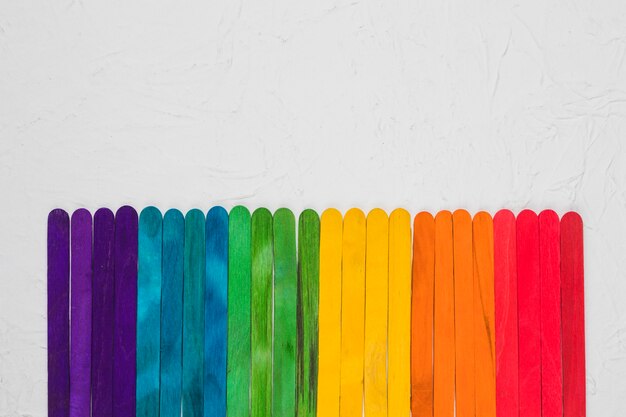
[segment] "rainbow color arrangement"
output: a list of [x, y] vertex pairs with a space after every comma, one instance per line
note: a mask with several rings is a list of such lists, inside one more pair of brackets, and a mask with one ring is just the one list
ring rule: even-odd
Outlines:
[[206, 215], [200, 210], [162, 212], [151, 206], [138, 213], [126, 205], [115, 213], [101, 208], [93, 216], [85, 209], [76, 210], [70, 218], [64, 210], [52, 210], [48, 220], [48, 384], [50, 417], [208, 416], [249, 417], [317, 416], [322, 417], [452, 417], [585, 416], [585, 378], [583, 236], [581, 217], [571, 211], [560, 219], [554, 211], [523, 211], [516, 217], [506, 209], [492, 217], [484, 211], [472, 216], [465, 210], [417, 213], [412, 223], [408, 211], [399, 208], [389, 215], [377, 208], [366, 214], [353, 208], [344, 215], [332, 208], [321, 215], [306, 209], [297, 220], [289, 209], [249, 211], [240, 205], [229, 211], [215, 206]]

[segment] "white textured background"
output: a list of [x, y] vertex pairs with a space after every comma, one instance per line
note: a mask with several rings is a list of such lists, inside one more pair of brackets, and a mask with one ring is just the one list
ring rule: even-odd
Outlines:
[[626, 64], [626, 4], [623, 0], [439, 1], [398, 0], [302, 1], [71, 1], [0, 0], [0, 416], [44, 416], [46, 412], [46, 217], [49, 209], [154, 204], [162, 208], [208, 208], [214, 204], [301, 208], [403, 206], [412, 211], [467, 207], [470, 211], [553, 207], [560, 212], [578, 209], [585, 219], [588, 416], [626, 416]]

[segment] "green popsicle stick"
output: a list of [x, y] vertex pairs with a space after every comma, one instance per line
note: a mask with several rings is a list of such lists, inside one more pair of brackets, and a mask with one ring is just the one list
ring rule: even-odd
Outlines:
[[296, 311], [297, 289], [297, 269], [295, 219], [293, 213], [284, 207], [275, 212], [273, 221], [274, 243], [274, 315], [273, 400], [272, 407], [274, 416], [294, 416], [296, 397], [295, 389], [296, 369]]
[[252, 346], [251, 393], [251, 417], [271, 417], [272, 387], [272, 276], [273, 260], [272, 237], [272, 217], [270, 211], [264, 208], [259, 208], [253, 213], [251, 233], [252, 237], [251, 306], [251, 338]]

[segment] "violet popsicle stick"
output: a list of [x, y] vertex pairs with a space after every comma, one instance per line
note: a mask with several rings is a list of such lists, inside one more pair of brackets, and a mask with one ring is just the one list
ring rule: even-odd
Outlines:
[[48, 341], [48, 417], [69, 417], [69, 274], [69, 258], [70, 254], [69, 229], [69, 218], [66, 212], [60, 209], [51, 210], [48, 218], [47, 279], [47, 290], [48, 298], [47, 303], [48, 325], [47, 333]]
[[108, 417], [112, 416], [113, 362], [113, 345], [114, 317], [113, 313], [114, 301], [114, 237], [115, 225], [113, 212], [106, 208], [102, 208], [95, 212], [93, 222], [94, 226], [93, 237], [93, 270], [92, 293], [92, 371], [91, 375], [92, 395], [92, 417]]
[[137, 265], [138, 243], [138, 220], [136, 211], [131, 206], [124, 206], [117, 211], [115, 219], [115, 292], [114, 315], [114, 349], [113, 372], [113, 417], [135, 417], [136, 383], [136, 327], [137, 305]]
[[89, 416], [91, 408], [91, 348], [92, 326], [92, 217], [87, 209], [77, 209], [71, 217], [71, 316], [70, 397], [70, 417], [80, 417]]

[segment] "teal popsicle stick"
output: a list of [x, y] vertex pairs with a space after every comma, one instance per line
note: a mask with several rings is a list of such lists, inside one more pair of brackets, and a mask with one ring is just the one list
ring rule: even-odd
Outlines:
[[162, 299], [161, 322], [161, 355], [160, 378], [160, 417], [180, 417], [182, 392], [182, 343], [183, 309], [183, 270], [185, 227], [184, 217], [180, 211], [172, 209], [166, 212], [163, 219]]
[[159, 408], [160, 330], [161, 296], [162, 238], [162, 217], [160, 211], [154, 207], [147, 207], [141, 212], [139, 220], [138, 243], [137, 329], [136, 364], [136, 417], [143, 417], [158, 416]]
[[227, 302], [228, 268], [228, 214], [223, 207], [213, 207], [208, 213], [206, 219], [206, 246], [205, 309], [204, 326], [205, 330], [204, 353], [204, 417], [226, 417], [226, 371], [227, 349]]
[[184, 277], [183, 326], [183, 380], [182, 411], [184, 417], [202, 417], [204, 412], [203, 399], [203, 381], [204, 331], [205, 250], [205, 220], [204, 215], [200, 210], [194, 209], [188, 212], [185, 219]]
[[236, 206], [230, 212], [228, 226], [229, 230], [228, 255], [228, 347], [227, 370], [227, 417], [250, 417], [250, 384], [251, 362], [251, 216], [247, 208], [243, 206]]

